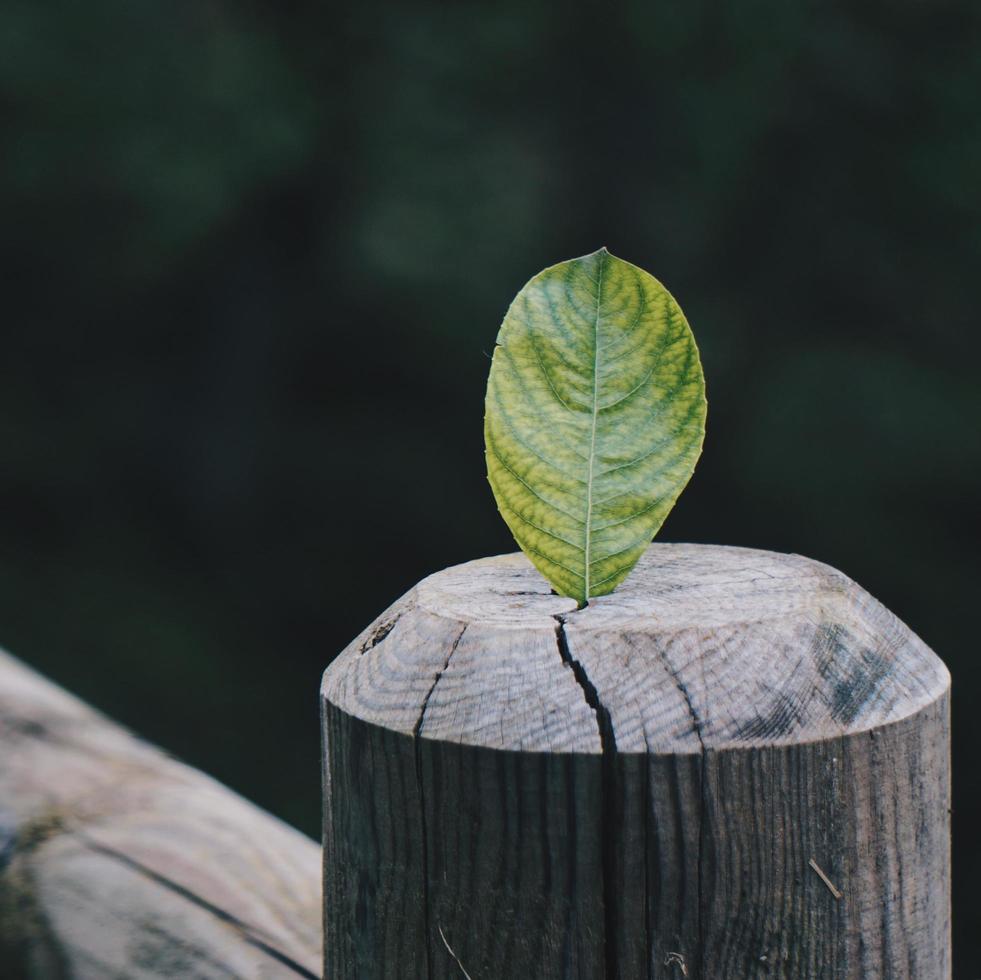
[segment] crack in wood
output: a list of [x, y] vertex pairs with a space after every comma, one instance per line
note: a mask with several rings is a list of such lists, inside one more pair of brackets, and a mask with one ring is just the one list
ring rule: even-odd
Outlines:
[[267, 941], [256, 934], [257, 929], [182, 885], [118, 850], [99, 843], [80, 833], [74, 833], [74, 837], [87, 849], [123, 864], [142, 876], [158, 884], [202, 909], [234, 928], [246, 942], [263, 952], [297, 975], [312, 980], [318, 980], [318, 976]]
[[431, 919], [428, 873], [429, 864], [428, 845], [428, 831], [426, 813], [426, 803], [420, 746], [421, 732], [429, 702], [441, 678], [448, 668], [450, 661], [467, 629], [467, 625], [464, 625], [451, 645], [441, 669], [437, 671], [421, 705], [419, 716], [413, 728], [413, 733], [416, 780], [420, 803], [422, 851], [422, 886], [427, 976], [431, 980], [433, 972], [432, 953], [430, 941]]
[[598, 692], [580, 661], [572, 655], [565, 630], [566, 621], [563, 615], [555, 614], [558, 651], [563, 663], [571, 669], [588, 706], [594, 711], [601, 745], [601, 814], [600, 818], [602, 877], [602, 891], [604, 914], [604, 961], [607, 980], [620, 980], [617, 952], [618, 921], [615, 849], [617, 839], [613, 829], [618, 825], [616, 803], [618, 796], [616, 787], [617, 743], [610, 713], [600, 699]]
[[707, 750], [702, 730], [703, 724], [694, 703], [687, 685], [681, 677], [679, 670], [675, 669], [665, 651], [661, 650], [662, 660], [666, 669], [683, 698], [691, 720], [693, 732], [698, 740], [700, 748], [701, 760], [699, 772], [699, 803], [697, 837], [698, 841], [698, 859], [696, 881], [696, 888], [698, 915], [696, 925], [699, 955], [704, 949], [703, 919], [704, 915], [704, 864], [703, 859], [706, 849], [706, 837], [708, 829], [705, 822], [705, 803], [708, 795], [707, 788]]
[[391, 620], [384, 622], [378, 626], [362, 644], [359, 651], [362, 656], [377, 646], [386, 639], [395, 627], [401, 617], [401, 612], [394, 616]]
[[437, 671], [432, 684], [428, 690], [422, 703], [419, 716], [413, 728], [413, 738], [419, 738], [424, 721], [426, 712], [431, 698], [441, 678], [448, 668], [452, 657], [467, 630], [467, 625], [464, 625], [451, 645], [443, 664], [442, 668]]

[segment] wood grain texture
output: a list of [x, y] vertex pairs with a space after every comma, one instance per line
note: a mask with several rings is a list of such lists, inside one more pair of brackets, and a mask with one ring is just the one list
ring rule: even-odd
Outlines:
[[320, 976], [321, 958], [320, 850], [315, 843], [207, 777], [141, 741], [7, 655], [0, 652], [0, 976], [7, 980], [104, 980], [108, 978], [288, 978]]
[[444, 571], [421, 582], [339, 655], [324, 677], [325, 788], [326, 975], [332, 979], [502, 977], [739, 980], [745, 978], [939, 980], [949, 977], [949, 675], [940, 660], [892, 614], [841, 573], [805, 558], [735, 548], [655, 544], [620, 589], [581, 610], [557, 595], [520, 554], [481, 560]]

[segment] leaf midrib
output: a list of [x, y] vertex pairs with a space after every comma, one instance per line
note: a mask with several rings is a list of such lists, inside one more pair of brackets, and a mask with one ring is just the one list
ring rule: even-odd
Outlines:
[[594, 321], [594, 357], [591, 435], [587, 479], [587, 500], [584, 536], [584, 590], [583, 603], [587, 605], [590, 597], [591, 523], [593, 488], [593, 475], [598, 413], [599, 375], [599, 325], [601, 305], [603, 275], [606, 257], [605, 252], [601, 252], [597, 280], [596, 314]]

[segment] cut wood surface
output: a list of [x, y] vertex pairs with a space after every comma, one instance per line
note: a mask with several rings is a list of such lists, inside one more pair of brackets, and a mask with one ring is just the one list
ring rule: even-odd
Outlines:
[[322, 689], [325, 744], [325, 964], [329, 978], [603, 978], [849, 980], [943, 980], [949, 976], [949, 675], [940, 660], [898, 619], [843, 574], [806, 558], [735, 548], [655, 543], [619, 590], [577, 611], [575, 602], [555, 594], [521, 554], [485, 559], [446, 570], [424, 580], [364, 631], [327, 670]]
[[321, 958], [320, 849], [314, 842], [206, 776], [141, 741], [4, 653], [0, 653], [0, 976], [5, 980], [143, 980], [147, 978], [272, 978], [319, 977]]

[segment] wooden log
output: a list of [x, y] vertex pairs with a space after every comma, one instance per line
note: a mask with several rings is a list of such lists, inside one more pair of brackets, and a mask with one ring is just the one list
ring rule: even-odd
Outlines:
[[6, 980], [85, 980], [165, 978], [288, 978], [321, 976], [320, 850], [315, 843], [206, 776], [141, 741], [5, 654], [0, 653], [0, 976]]
[[321, 694], [325, 745], [325, 975], [331, 978], [593, 978], [853, 980], [942, 980], [950, 975], [948, 672], [936, 656], [887, 610], [840, 572], [805, 558], [736, 548], [654, 544], [622, 587], [583, 609], [555, 594], [521, 554], [485, 559], [440, 572], [420, 583], [359, 636], [326, 671]]

